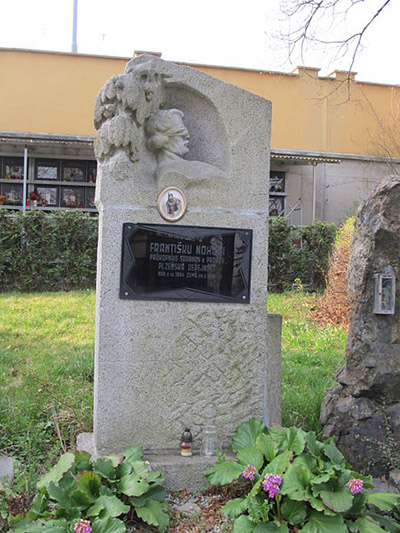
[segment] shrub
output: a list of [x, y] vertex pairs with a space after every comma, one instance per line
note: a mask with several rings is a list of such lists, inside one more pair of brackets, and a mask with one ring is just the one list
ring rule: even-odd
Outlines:
[[59, 211], [48, 213], [41, 211], [30, 211], [26, 213], [19, 213], [7, 214], [4, 210], [0, 210], [0, 285], [2, 291], [18, 290], [22, 291], [65, 290], [76, 288], [84, 289], [95, 286], [97, 246], [97, 217], [91, 217], [87, 214], [79, 212]]
[[156, 526], [161, 533], [168, 527], [169, 517], [165, 512], [166, 506], [165, 500], [164, 477], [160, 471], [152, 471], [148, 462], [143, 460], [142, 448], [135, 445], [123, 454], [98, 459], [92, 462], [89, 454], [85, 452], [66, 453], [62, 455], [59, 461], [38, 483], [38, 492], [33, 501], [31, 509], [25, 518], [20, 515], [10, 519], [12, 531], [24, 533], [47, 532], [67, 533], [74, 531], [100, 533], [122, 533], [126, 531], [126, 526], [118, 517], [125, 515], [133, 508], [137, 516], [147, 523]]
[[346, 533], [347, 531], [358, 532], [398, 531], [398, 510], [389, 515], [379, 513], [392, 511], [400, 502], [400, 495], [381, 493], [365, 493], [362, 488], [373, 488], [371, 476], [366, 477], [352, 470], [331, 438], [323, 443], [316, 440], [314, 432], [305, 432], [297, 428], [286, 429], [278, 427], [268, 430], [262, 421], [253, 418], [239, 426], [232, 440], [232, 448], [236, 455], [236, 461], [226, 461], [225, 456], [220, 456], [218, 462], [204, 473], [211, 484], [226, 485], [239, 478], [247, 481], [248, 493], [245, 497], [232, 499], [220, 511], [235, 520], [233, 533], [249, 533], [301, 531], [305, 533], [324, 532]]
[[322, 222], [317, 222], [301, 228], [292, 227], [285, 218], [270, 218], [269, 229], [269, 289], [278, 292], [292, 288], [293, 283], [301, 284], [306, 290], [313, 291], [324, 289], [326, 285], [326, 280], [337, 227], [333, 224]]

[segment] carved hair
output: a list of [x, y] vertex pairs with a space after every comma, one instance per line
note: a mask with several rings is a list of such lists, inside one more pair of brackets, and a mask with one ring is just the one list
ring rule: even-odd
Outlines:
[[187, 129], [182, 120], [184, 116], [183, 112], [177, 109], [170, 109], [168, 110], [161, 110], [155, 113], [148, 119], [145, 127], [147, 138], [146, 145], [149, 150], [153, 152], [162, 151], [168, 143], [171, 136], [179, 136], [187, 134]]

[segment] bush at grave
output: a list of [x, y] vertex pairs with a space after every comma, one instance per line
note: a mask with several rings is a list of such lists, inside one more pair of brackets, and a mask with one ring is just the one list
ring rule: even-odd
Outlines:
[[308, 291], [316, 291], [325, 289], [331, 254], [333, 249], [337, 229], [335, 224], [318, 221], [307, 226], [299, 227], [291, 226], [286, 219], [279, 217], [270, 219], [269, 226], [269, 289], [274, 292], [280, 292], [290, 289], [295, 284], [300, 284]]
[[15, 213], [9, 214], [4, 210], [0, 210], [0, 286], [2, 292], [15, 290], [26, 291], [61, 290], [81, 289], [95, 287], [97, 246], [97, 230], [98, 222], [97, 217], [91, 217], [85, 213], [79, 212], [59, 211], [48, 213], [41, 211], [30, 211], [26, 213]]

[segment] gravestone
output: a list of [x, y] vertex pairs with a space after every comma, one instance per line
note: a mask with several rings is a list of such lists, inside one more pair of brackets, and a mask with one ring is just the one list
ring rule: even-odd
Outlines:
[[321, 421], [324, 426], [324, 439], [335, 434], [339, 446], [353, 467], [378, 475], [386, 474], [400, 467], [400, 336], [399, 306], [400, 240], [400, 177], [394, 176], [385, 180], [360, 206], [357, 213], [354, 233], [351, 245], [348, 273], [348, 291], [350, 306], [350, 326], [346, 349], [346, 363], [337, 376], [339, 384], [328, 391], [321, 410]]
[[269, 144], [271, 108], [270, 102], [190, 68], [173, 64], [145, 54], [128, 62], [124, 73], [109, 80], [100, 92], [95, 105], [95, 125], [98, 131], [95, 147], [98, 164], [96, 202], [99, 212], [99, 237], [96, 312], [94, 423], [94, 446], [97, 455], [120, 452], [138, 442], [149, 453], [179, 454], [179, 439], [185, 427], [192, 429], [194, 451], [200, 448], [202, 427], [216, 425], [220, 446], [227, 448], [238, 424], [253, 416], [263, 418], [269, 424], [280, 421], [280, 318], [266, 313], [267, 275]]

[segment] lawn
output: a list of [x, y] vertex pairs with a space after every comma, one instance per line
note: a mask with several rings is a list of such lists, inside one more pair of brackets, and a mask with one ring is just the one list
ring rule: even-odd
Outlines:
[[[63, 449], [73, 447], [77, 432], [92, 430], [94, 315], [95, 291], [75, 291], [68, 293], [17, 294], [9, 293], [0, 295], [0, 451], [15, 458], [21, 484], [26, 478], [32, 488], [38, 475], [50, 466]], [[335, 373], [343, 363], [346, 331], [332, 326], [319, 327], [313, 324], [311, 317], [313, 299], [301, 293], [290, 293], [283, 295], [268, 295], [268, 310], [283, 315], [282, 348], [282, 409], [284, 425], [297, 425], [319, 432], [319, 408], [326, 389], [334, 383]]]

